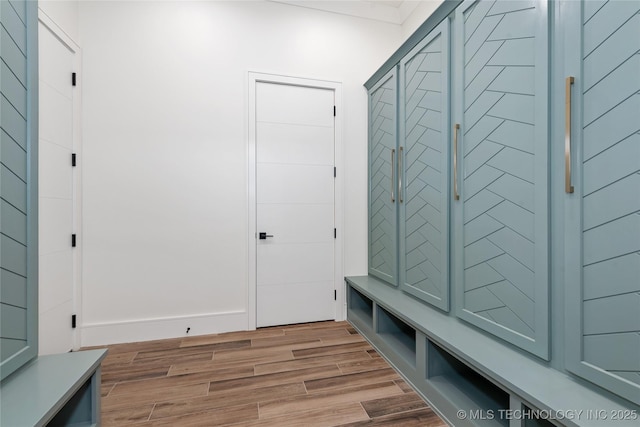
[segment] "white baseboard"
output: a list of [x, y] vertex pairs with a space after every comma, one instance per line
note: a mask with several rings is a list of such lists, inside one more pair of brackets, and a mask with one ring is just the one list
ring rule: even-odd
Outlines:
[[[127, 321], [104, 323], [86, 324], [80, 326], [81, 338], [81, 346], [85, 347], [173, 338], [246, 330], [248, 329], [248, 316], [246, 311], [238, 312], [212, 313], [197, 315]], [[189, 334], [185, 332], [190, 327]]]

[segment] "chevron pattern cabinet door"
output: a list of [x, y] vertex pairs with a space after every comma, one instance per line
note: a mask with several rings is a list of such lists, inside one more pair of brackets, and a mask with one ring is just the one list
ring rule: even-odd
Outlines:
[[379, 84], [372, 88], [369, 94], [369, 273], [393, 285], [397, 285], [397, 210], [396, 197], [397, 179], [392, 174], [397, 172], [396, 166], [397, 154], [397, 78], [395, 69], [390, 73], [386, 75]]
[[574, 174], [575, 192], [567, 196], [566, 244], [567, 313], [570, 318], [567, 329], [569, 369], [588, 379], [640, 404], [640, 2], [634, 1], [580, 2], [573, 5], [572, 28], [567, 30], [581, 35], [574, 45], [564, 48], [575, 56], [567, 68], [575, 72], [574, 95], [574, 134], [573, 147], [576, 170]]
[[402, 188], [399, 200], [400, 206], [400, 283], [403, 290], [445, 311], [449, 310], [448, 261], [448, 166], [448, 90], [449, 82], [448, 65], [449, 61], [448, 22], [445, 20], [411, 52], [401, 61], [400, 70], [401, 103], [400, 110], [400, 145], [403, 146], [401, 163], [403, 167]]
[[457, 203], [456, 278], [457, 313], [459, 317], [540, 357], [548, 359], [548, 285], [548, 182], [549, 178], [548, 145], [548, 16], [546, 1], [489, 1], [464, 2], [456, 11], [456, 50], [455, 121], [460, 124], [458, 154], [458, 176], [460, 199]]

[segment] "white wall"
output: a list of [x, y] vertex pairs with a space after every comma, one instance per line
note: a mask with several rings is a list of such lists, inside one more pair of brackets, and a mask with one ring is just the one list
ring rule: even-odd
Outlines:
[[412, 35], [419, 26], [423, 24], [426, 20], [445, 0], [421, 0], [418, 5], [402, 24], [402, 39], [403, 41]]
[[187, 326], [196, 334], [247, 328], [247, 71], [258, 71], [338, 81], [343, 83], [345, 166], [345, 275], [367, 274], [367, 186], [367, 100], [363, 82], [400, 46], [402, 31], [400, 26], [268, 2], [239, 1], [229, 2], [139, 2], [96, 1], [79, 3], [79, 43], [83, 50], [83, 71], [80, 82], [83, 86], [83, 276], [82, 345], [182, 336]]

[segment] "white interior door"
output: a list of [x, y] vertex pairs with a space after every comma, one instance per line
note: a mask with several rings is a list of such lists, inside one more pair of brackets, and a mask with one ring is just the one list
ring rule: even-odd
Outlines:
[[74, 146], [73, 99], [72, 74], [74, 63], [74, 52], [45, 25], [40, 21], [39, 26], [39, 354], [67, 352], [74, 347], [71, 320], [74, 308], [74, 257], [71, 241], [74, 225], [74, 178], [71, 160]]
[[[330, 90], [290, 85], [259, 82], [256, 86], [256, 156], [257, 286], [257, 327], [333, 319], [335, 315], [334, 300], [334, 155], [335, 148], [334, 115], [334, 92]], [[260, 238], [259, 233], [267, 234], [267, 238]]]

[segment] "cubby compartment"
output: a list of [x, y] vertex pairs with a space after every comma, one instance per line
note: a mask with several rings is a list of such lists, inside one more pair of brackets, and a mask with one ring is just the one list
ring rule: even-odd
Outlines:
[[383, 308], [378, 305], [377, 316], [377, 333], [386, 343], [389, 347], [411, 366], [415, 368], [416, 364], [416, 330]]
[[501, 411], [509, 410], [510, 402], [509, 394], [497, 386], [477, 372], [437, 345], [428, 340], [427, 347], [427, 382], [456, 408], [465, 412], [471, 424], [479, 426], [509, 426], [509, 419], [501, 419]]
[[373, 301], [352, 287], [348, 286], [348, 312], [351, 317], [356, 317], [359, 322], [370, 329], [373, 328]]

